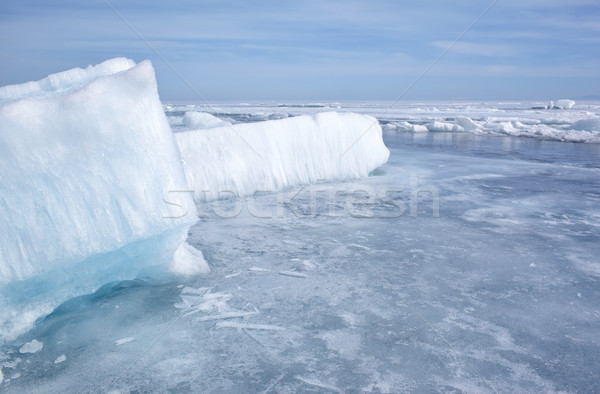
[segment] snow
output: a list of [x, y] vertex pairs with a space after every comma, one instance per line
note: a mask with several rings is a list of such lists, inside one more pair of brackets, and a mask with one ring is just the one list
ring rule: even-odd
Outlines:
[[227, 126], [232, 124], [205, 112], [187, 111], [184, 115], [182, 121], [183, 125], [189, 128], [198, 129], [207, 129], [217, 127]]
[[31, 354], [41, 351], [44, 345], [43, 342], [38, 341], [34, 339], [34, 340], [24, 344], [19, 350], [20, 354], [33, 353]]
[[115, 341], [115, 346], [120, 346], [134, 341], [136, 339], [133, 337], [124, 337], [126, 338], [122, 338]]
[[61, 354], [63, 355], [58, 356], [54, 362], [54, 364], [58, 364], [63, 362], [66, 361], [67, 358], [65, 354]]
[[352, 113], [325, 112], [310, 116], [300, 116], [278, 120], [241, 124], [217, 128], [176, 133], [176, 138], [181, 154], [189, 189], [193, 191], [197, 201], [212, 200], [229, 196], [249, 195], [258, 191], [275, 191], [292, 186], [309, 184], [314, 182], [357, 178], [366, 176], [373, 170], [386, 162], [389, 156], [389, 151], [383, 142], [381, 127], [375, 118]]
[[134, 278], [140, 270], [150, 265], [167, 264], [178, 245], [186, 238], [188, 226], [198, 220], [191, 195], [170, 193], [187, 188], [174, 139], [158, 97], [153, 68], [148, 60], [137, 65], [126, 59], [115, 59], [96, 66], [59, 73], [37, 82], [1, 88], [0, 119], [0, 257], [0, 341], [13, 338], [31, 328], [36, 319], [49, 313], [64, 301], [79, 295], [91, 293], [107, 282]]

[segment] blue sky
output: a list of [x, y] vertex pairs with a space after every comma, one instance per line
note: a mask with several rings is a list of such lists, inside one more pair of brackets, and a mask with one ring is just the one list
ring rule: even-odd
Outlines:
[[[396, 99], [469, 25], [474, 24], [435, 65], [406, 92], [405, 99], [553, 99], [600, 95], [600, 4], [597, 0], [498, 0], [481, 18], [476, 20], [492, 2], [487, 0], [440, 1], [328, 0], [278, 1], [172, 1], [106, 0], [207, 100], [297, 99], [303, 100]], [[112, 57], [123, 56], [139, 61], [150, 58], [156, 70], [162, 100], [199, 100], [198, 96], [113, 11], [104, 0], [70, 1], [24, 0], [0, 2], [0, 85], [19, 83], [42, 78], [53, 72], [95, 64]]]

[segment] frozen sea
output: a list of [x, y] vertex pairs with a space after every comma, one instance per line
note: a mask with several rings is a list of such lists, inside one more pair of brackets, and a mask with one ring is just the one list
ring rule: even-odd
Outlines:
[[[135, 280], [109, 284], [95, 294], [67, 301], [31, 331], [0, 350], [1, 392], [266, 392], [599, 392], [600, 384], [600, 144], [594, 143], [598, 133], [586, 131], [586, 143], [563, 142], [575, 140], [570, 124], [599, 115], [599, 103], [579, 103], [571, 110], [531, 109], [544, 103], [403, 103], [389, 111], [385, 103], [281, 104], [165, 104], [165, 110], [175, 132], [184, 129], [181, 120], [186, 111], [206, 111], [234, 124], [329, 110], [350, 111], [375, 115], [385, 127], [384, 141], [391, 152], [390, 160], [367, 178], [346, 182], [326, 182], [270, 193], [266, 191], [239, 200], [225, 199], [199, 205], [199, 222], [190, 229], [188, 242], [202, 251], [212, 270], [206, 275], [185, 279], [145, 273]], [[470, 132], [402, 132], [406, 124], [454, 123], [457, 116], [465, 116], [482, 126]]]

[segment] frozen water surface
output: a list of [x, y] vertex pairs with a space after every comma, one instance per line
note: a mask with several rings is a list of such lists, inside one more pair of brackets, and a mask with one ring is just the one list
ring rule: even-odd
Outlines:
[[[420, 392], [439, 391], [468, 392], [599, 391], [600, 349], [600, 144], [577, 144], [512, 137], [449, 133], [401, 134], [385, 136], [391, 155], [389, 161], [367, 178], [345, 183], [322, 183], [278, 193], [261, 193], [239, 200], [216, 201], [199, 205], [200, 221], [190, 229], [188, 243], [201, 249], [212, 270], [208, 275], [185, 279], [150, 277], [108, 285], [93, 295], [70, 300], [0, 354], [4, 392], [75, 390], [79, 392], [141, 391], [178, 392]], [[17, 349], [35, 339], [45, 345], [37, 354], [20, 354]]]

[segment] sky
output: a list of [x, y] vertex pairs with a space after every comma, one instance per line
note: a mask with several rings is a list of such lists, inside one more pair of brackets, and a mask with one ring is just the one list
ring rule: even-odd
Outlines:
[[148, 0], [0, 0], [0, 86], [41, 79], [49, 74], [122, 56], [138, 61], [150, 59], [156, 71], [162, 101], [277, 100], [386, 100], [405, 99], [546, 100], [600, 95], [600, 2], [596, 0], [422, 0], [418, 1], [366, 0], [239, 1], [191, 0], [158, 1]]

